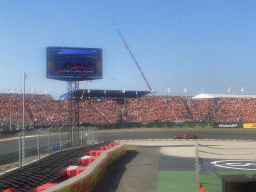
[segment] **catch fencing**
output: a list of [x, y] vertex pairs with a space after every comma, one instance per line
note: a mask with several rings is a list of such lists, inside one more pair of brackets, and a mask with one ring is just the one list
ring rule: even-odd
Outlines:
[[99, 143], [98, 138], [98, 128], [90, 126], [71, 126], [64, 126], [58, 127], [43, 128], [32, 130], [26, 130], [21, 132], [14, 135], [10, 138], [4, 138], [0, 140], [0, 174], [11, 169], [21, 166], [44, 157], [52, 153], [78, 147], [92, 145]]

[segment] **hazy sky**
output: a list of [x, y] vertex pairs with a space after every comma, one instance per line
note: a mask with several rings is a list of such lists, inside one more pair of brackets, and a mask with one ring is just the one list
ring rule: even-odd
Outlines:
[[[181, 0], [117, 0], [106, 1], [66, 0], [57, 1], [47, 0], [42, 1], [30, 0], [1, 0], [0, 5], [0, 88], [0, 92], [9, 92], [15, 88], [15, 92], [20, 92], [23, 87], [23, 72], [27, 73], [26, 88], [30, 93], [32, 88], [36, 93], [49, 93], [55, 98], [67, 92], [67, 82], [61, 81], [46, 79], [46, 46], [53, 46], [95, 48], [103, 48], [103, 79], [87, 83], [87, 89], [126, 90], [139, 90], [148, 91], [148, 87], [128, 51], [125, 47], [112, 21], [116, 23], [141, 68], [151, 87], [160, 95], [195, 95], [202, 92], [209, 93], [227, 93], [229, 86], [232, 94], [241, 94], [241, 88], [244, 87], [244, 94], [256, 94], [256, 52], [255, 31], [256, 17], [256, 0], [217, 0], [213, 1]], [[82, 81], [79, 89], [85, 89], [86, 81]]]

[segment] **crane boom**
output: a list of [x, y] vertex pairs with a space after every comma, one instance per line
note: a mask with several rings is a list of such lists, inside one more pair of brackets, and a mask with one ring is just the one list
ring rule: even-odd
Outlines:
[[141, 74], [143, 77], [149, 89], [152, 93], [154, 96], [154, 92], [150, 86], [147, 80], [138, 64], [135, 58], [129, 48], [126, 41], [124, 39], [122, 35], [121, 34], [121, 33], [117, 27], [114, 21], [113, 22], [114, 24], [124, 43], [125, 47], [127, 48], [133, 59], [138, 68], [141, 73]]

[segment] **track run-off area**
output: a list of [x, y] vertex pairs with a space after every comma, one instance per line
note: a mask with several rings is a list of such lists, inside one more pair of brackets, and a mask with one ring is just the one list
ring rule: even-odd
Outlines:
[[[98, 131], [99, 140], [116, 140], [127, 144], [131, 150], [128, 150], [127, 154], [111, 166], [99, 182], [93, 192], [100, 191], [136, 191], [140, 192], [145, 191], [152, 191], [163, 192], [167, 191], [182, 192], [196, 191], [195, 140], [202, 145], [208, 146], [204, 153], [199, 153], [199, 156], [207, 163], [213, 166], [215, 171], [223, 175], [234, 174], [245, 174], [249, 175], [256, 172], [256, 154], [252, 154], [256, 148], [256, 129], [220, 128], [210, 129], [202, 128], [196, 129], [192, 128], [180, 129], [159, 129], [154, 128], [150, 129], [122, 129], [118, 130]], [[205, 178], [200, 178], [200, 183], [202, 183], [212, 191], [216, 192], [221, 191], [221, 180], [212, 183], [211, 177]], [[196, 140], [189, 139], [189, 140], [182, 139], [178, 140], [171, 139], [178, 134], [195, 134], [197, 138]], [[204, 151], [203, 146], [198, 149]], [[208, 187], [210, 185], [217, 185], [214, 187]]]
[[[256, 147], [256, 129], [230, 128], [181, 128], [177, 129], [159, 128], [134, 128], [132, 129], [98, 130], [98, 137], [100, 141], [108, 141], [113, 140], [128, 144], [128, 149], [126, 154], [110, 166], [93, 190], [93, 192], [118, 191], [123, 192], [134, 191], [139, 192], [150, 191], [165, 192], [163, 191], [183, 192], [196, 191], [195, 144], [196, 140], [200, 144], [209, 147], [205, 152], [198, 155], [206, 162], [213, 165], [215, 171], [224, 172], [228, 174], [235, 173], [252, 173], [256, 167], [256, 154], [253, 154]], [[4, 150], [14, 150], [7, 146], [13, 146], [12, 142], [16, 142], [17, 138], [0, 139], [0, 144]], [[192, 140], [180, 139], [171, 139], [175, 136], [181, 134], [195, 134], [198, 139]], [[30, 135], [28, 139], [36, 141], [36, 135]], [[206, 180], [199, 182], [207, 183], [207, 177]], [[199, 147], [199, 150], [204, 150], [203, 147]], [[56, 134], [56, 139], [59, 137]]]

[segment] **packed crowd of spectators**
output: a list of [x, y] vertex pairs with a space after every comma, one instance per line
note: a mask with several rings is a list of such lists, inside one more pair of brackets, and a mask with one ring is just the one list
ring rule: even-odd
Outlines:
[[[104, 123], [113, 124], [121, 121], [124, 122], [135, 122], [146, 123], [160, 121], [160, 122], [193, 121], [207, 120], [223, 122], [256, 122], [256, 99], [250, 98], [220, 98], [216, 100], [212, 99], [196, 99], [180, 97], [160, 96], [154, 97], [146, 97], [131, 99], [125, 99], [124, 104], [118, 104], [115, 99], [109, 99], [111, 98], [92, 99], [84, 101], [80, 101], [79, 106], [79, 123], [101, 124]], [[47, 125], [53, 125], [68, 124], [69, 120], [69, 105], [67, 101], [61, 100], [55, 100], [49, 95], [44, 95], [28, 94], [26, 96], [25, 109], [25, 119], [28, 125], [34, 125], [42, 126]], [[10, 122], [10, 116], [12, 124], [22, 124], [23, 116], [23, 105], [22, 94], [0, 94], [0, 125], [7, 124]]]
[[213, 112], [215, 108], [215, 105], [212, 99], [199, 99], [201, 100], [195, 99], [190, 99], [188, 100], [187, 101], [187, 105], [188, 105], [192, 115], [193, 119], [194, 120], [198, 120], [207, 119], [209, 113]]
[[160, 98], [155, 98], [133, 99], [129, 99], [127, 103], [129, 121], [132, 122], [138, 122], [145, 123], [157, 121], [176, 121], [177, 119], [186, 120], [188, 117], [188, 113], [182, 99], [175, 99], [169, 98], [169, 99], [158, 97]]
[[218, 121], [235, 122], [235, 121], [244, 122], [255, 122], [256, 120], [256, 99], [250, 98], [233, 98], [235, 99], [227, 98], [222, 98], [224, 99], [219, 100], [217, 104], [219, 108], [219, 110], [214, 114], [217, 122]]
[[121, 109], [115, 101], [116, 100], [108, 99], [92, 99], [89, 101], [81, 102], [79, 106], [80, 107], [79, 114], [80, 122], [94, 124], [108, 123], [111, 124], [115, 123], [120, 112], [120, 108]]

